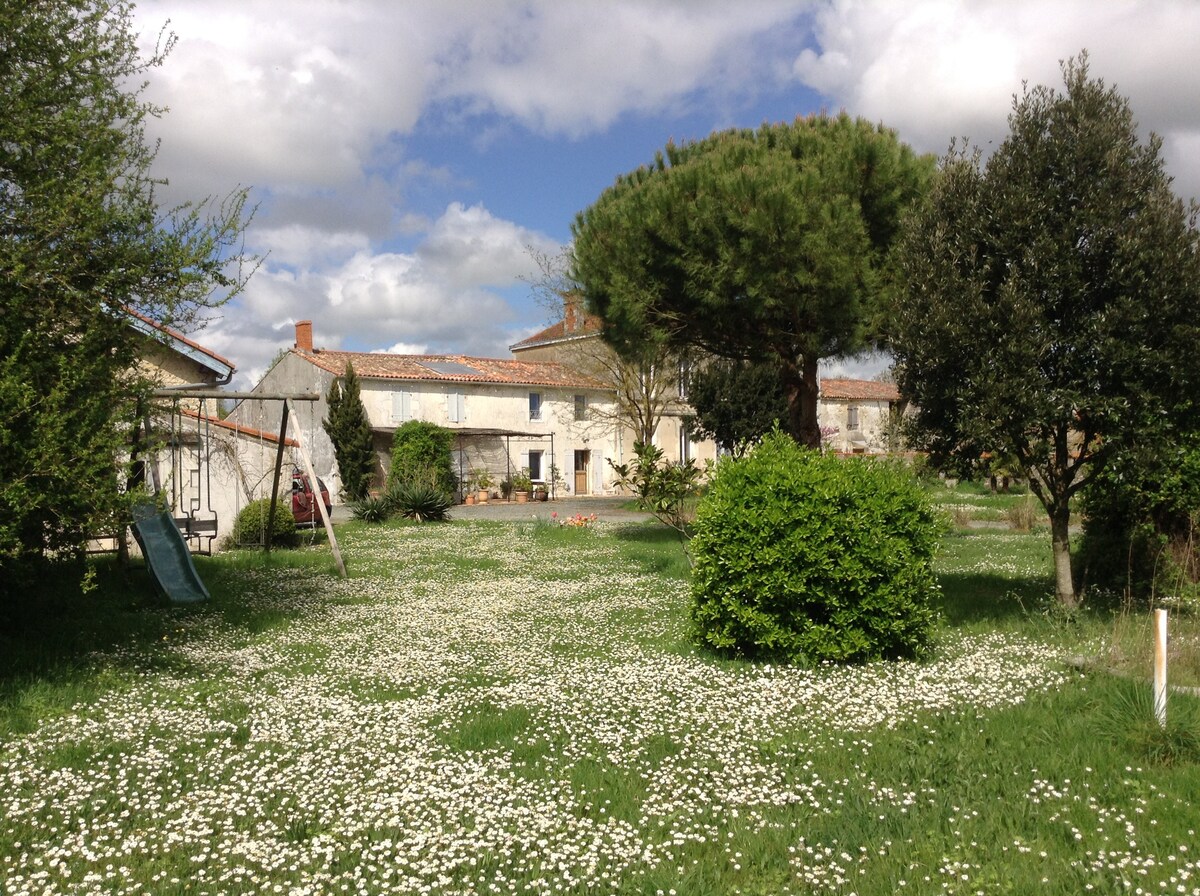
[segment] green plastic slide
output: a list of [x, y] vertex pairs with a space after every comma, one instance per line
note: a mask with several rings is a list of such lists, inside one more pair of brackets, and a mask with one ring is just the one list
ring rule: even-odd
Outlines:
[[207, 600], [211, 597], [196, 570], [189, 550], [169, 511], [159, 513], [155, 507], [135, 509], [134, 533], [157, 587], [171, 602], [183, 604]]

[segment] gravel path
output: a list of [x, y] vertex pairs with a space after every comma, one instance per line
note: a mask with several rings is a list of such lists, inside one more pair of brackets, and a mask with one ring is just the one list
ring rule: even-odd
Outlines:
[[[622, 497], [570, 497], [543, 502], [531, 502], [523, 504], [493, 500], [483, 505], [455, 505], [451, 511], [451, 519], [506, 520], [519, 521], [537, 518], [550, 519], [552, 514], [557, 514], [559, 518], [582, 514], [586, 516], [595, 513], [599, 519], [611, 522], [640, 522], [652, 519], [651, 514], [629, 509], [630, 499]], [[334, 522], [343, 522], [353, 518], [348, 505], [335, 505], [332, 516]]]
[[538, 518], [549, 519], [555, 512], [559, 518], [581, 514], [586, 516], [594, 513], [603, 521], [636, 522], [652, 519], [649, 514], [627, 508], [631, 499], [623, 497], [571, 497], [542, 502], [531, 502], [522, 504], [491, 500], [486, 504], [456, 505], [450, 513], [454, 519], [523, 520]]

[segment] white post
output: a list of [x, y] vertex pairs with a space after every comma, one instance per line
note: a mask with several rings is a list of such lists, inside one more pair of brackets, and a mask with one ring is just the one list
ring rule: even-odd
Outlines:
[[1167, 678], [1167, 609], [1155, 609], [1154, 615], [1155, 652], [1154, 667], [1154, 711], [1160, 727], [1166, 728]]

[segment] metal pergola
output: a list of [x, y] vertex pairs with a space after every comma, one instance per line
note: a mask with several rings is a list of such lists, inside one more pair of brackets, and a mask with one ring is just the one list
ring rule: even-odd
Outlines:
[[[468, 439], [496, 438], [504, 440], [506, 473], [507, 477], [511, 479], [513, 472], [511, 445], [513, 440], [529, 442], [549, 442], [550, 457], [555, 458], [554, 433], [540, 433], [492, 427], [463, 427], [449, 430], [455, 435], [459, 465], [458, 474], [460, 482], [465, 480], [464, 449]], [[548, 484], [549, 495], [552, 499], [556, 497], [556, 488], [553, 476], [547, 477], [543, 476], [543, 480]], [[378, 427], [373, 431], [385, 434], [395, 434], [396, 427]]]

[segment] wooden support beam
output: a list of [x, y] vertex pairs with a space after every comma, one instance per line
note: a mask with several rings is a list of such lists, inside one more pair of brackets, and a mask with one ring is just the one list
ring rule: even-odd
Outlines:
[[267, 530], [264, 539], [264, 550], [269, 553], [271, 545], [281, 474], [282, 461], [286, 444], [286, 434], [291, 403], [286, 401], [283, 405], [278, 443], [272, 485], [271, 499], [269, 504]]
[[[299, 451], [315, 495], [317, 507], [327, 534], [335, 561], [342, 578], [349, 577], [338, 545], [331, 521], [320, 493], [319, 481], [316, 475], [308, 449], [304, 442], [300, 427], [297, 427], [296, 438], [299, 447]], [[291, 399], [286, 399], [284, 408], [291, 408]]]

